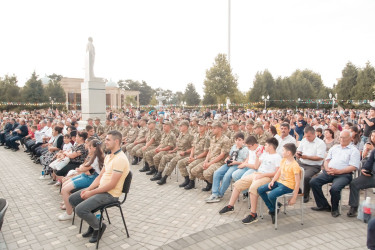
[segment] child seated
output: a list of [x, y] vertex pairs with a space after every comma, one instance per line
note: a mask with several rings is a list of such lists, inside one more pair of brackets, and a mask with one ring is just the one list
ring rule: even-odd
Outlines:
[[68, 164], [70, 160], [68, 156], [67, 158], [67, 154], [71, 152], [72, 146], [73, 146], [71, 142], [71, 137], [69, 134], [65, 134], [67, 135], [64, 135], [64, 141], [63, 150], [55, 155], [55, 160], [49, 165], [50, 167], [51, 168], [55, 170], [59, 170], [61, 169]]
[[292, 143], [288, 143], [283, 146], [283, 153], [282, 151], [283, 158], [281, 161], [279, 170], [277, 172], [270, 183], [262, 186], [258, 188], [258, 192], [261, 197], [267, 206], [272, 219], [272, 223], [275, 224], [275, 209], [277, 196], [278, 197], [288, 193], [293, 193], [292, 197], [287, 204], [294, 205], [299, 191], [300, 181], [300, 174], [301, 170], [299, 164], [295, 161], [294, 156], [296, 152], [296, 146]]
[[250, 224], [257, 221], [257, 215], [256, 211], [257, 205], [258, 193], [257, 191], [259, 187], [270, 182], [273, 177], [276, 173], [280, 165], [281, 160], [281, 156], [276, 152], [276, 148], [278, 147], [278, 143], [277, 139], [272, 137], [266, 141], [264, 152], [259, 158], [260, 152], [256, 156], [255, 167], [258, 171], [251, 174], [243, 177], [239, 180], [234, 183], [234, 188], [228, 205], [223, 208], [219, 213], [222, 214], [232, 212], [234, 211], [234, 204], [238, 198], [239, 194], [244, 190], [248, 189], [250, 194], [251, 210], [251, 214], [241, 221], [245, 224]]

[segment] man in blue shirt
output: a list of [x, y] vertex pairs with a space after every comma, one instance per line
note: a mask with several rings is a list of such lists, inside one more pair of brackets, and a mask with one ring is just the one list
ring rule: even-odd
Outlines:
[[[310, 208], [315, 211], [330, 211], [333, 217], [338, 217], [340, 214], [338, 210], [339, 202], [341, 198], [341, 190], [352, 181], [352, 172], [359, 168], [360, 162], [360, 154], [357, 148], [354, 147], [351, 143], [351, 131], [345, 130], [340, 133], [340, 145], [333, 146], [329, 151], [324, 164], [324, 171], [310, 181], [310, 186], [313, 192], [317, 206]], [[332, 183], [330, 191], [332, 208], [329, 204], [322, 191], [322, 186], [328, 183]]]
[[7, 124], [3, 132], [1, 133], [0, 134], [0, 146], [4, 146], [6, 139], [7, 139], [11, 136], [11, 132], [18, 127], [19, 124], [16, 121], [16, 119], [12, 118], [10, 122], [10, 125]]

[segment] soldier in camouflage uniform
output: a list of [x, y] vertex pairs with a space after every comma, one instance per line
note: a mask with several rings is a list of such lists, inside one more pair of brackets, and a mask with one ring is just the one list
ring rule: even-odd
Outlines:
[[[103, 133], [100, 137], [103, 141], [106, 136], [108, 132], [112, 130], [111, 124], [111, 120], [109, 119], [107, 119], [105, 124]], [[104, 143], [103, 144], [104, 146]]]
[[201, 163], [191, 169], [191, 175], [198, 178], [202, 179], [207, 183], [206, 187], [201, 190], [203, 191], [210, 191], [212, 187], [213, 177], [214, 171], [216, 170], [224, 164], [224, 160], [230, 151], [231, 143], [230, 139], [226, 136], [222, 134], [222, 125], [220, 121], [215, 121], [212, 125], [213, 128], [212, 132], [213, 136], [210, 139], [210, 146], [209, 151], [204, 162]]
[[246, 122], [245, 121], [241, 121], [240, 124], [240, 129], [239, 127], [240, 132], [245, 133], [246, 127]]
[[[152, 150], [148, 150], [145, 154], [145, 163], [150, 167], [150, 171], [145, 174], [149, 175], [157, 174], [157, 170], [162, 157], [175, 147], [176, 139], [175, 135], [174, 134], [171, 130], [171, 125], [170, 121], [166, 120], [164, 120], [163, 125], [163, 132], [160, 137], [159, 142]], [[151, 180], [155, 180], [152, 177]]]
[[147, 152], [152, 151], [154, 151], [157, 146], [159, 145], [161, 137], [161, 132], [156, 127], [156, 121], [154, 120], [149, 120], [147, 124], [148, 128], [148, 130], [146, 136], [146, 143], [144, 146], [137, 150], [135, 155], [138, 157], [144, 158], [145, 160], [145, 164], [146, 168], [149, 168], [148, 159], [146, 157]]
[[126, 137], [130, 129], [132, 128], [130, 120], [128, 118], [124, 118], [123, 121], [122, 135], [124, 139]]
[[[132, 164], [133, 165], [135, 165], [139, 163], [142, 159], [142, 157], [138, 157], [136, 156], [136, 152], [144, 146], [145, 146], [146, 141], [146, 137], [148, 130], [147, 123], [148, 121], [146, 117], [142, 117], [139, 122], [140, 127], [136, 140], [132, 143], [129, 144], [126, 148], [126, 149], [130, 154], [130, 155], [134, 157]], [[144, 168], [140, 170], [140, 172], [144, 172], [150, 170]]]
[[185, 179], [183, 183], [178, 186], [183, 187], [187, 190], [190, 189], [195, 188], [195, 177], [192, 176], [190, 170], [196, 166], [204, 161], [207, 155], [209, 149], [210, 143], [210, 138], [206, 134], [207, 125], [205, 121], [202, 120], [198, 122], [198, 133], [194, 135], [194, 137], [191, 152], [189, 157], [178, 161], [177, 166], [181, 174]]
[[268, 132], [266, 131], [264, 131], [262, 122], [256, 122], [254, 126], [254, 137], [257, 139], [258, 143], [259, 144], [265, 146], [266, 140], [274, 136]]
[[173, 150], [169, 151], [168, 154], [164, 155], [162, 158], [158, 168], [158, 172], [156, 176], [158, 179], [159, 175], [161, 177], [165, 167], [164, 176], [156, 183], [160, 185], [167, 183], [166, 182], [167, 177], [171, 175], [176, 166], [178, 161], [188, 157], [190, 153], [192, 145], [193, 137], [189, 132], [189, 123], [186, 119], [180, 122], [179, 127], [180, 131], [179, 135], [177, 139], [176, 146]]
[[175, 125], [179, 123], [177, 122], [171, 121], [171, 131], [175, 134], [176, 138], [178, 138], [180, 133], [180, 131], [177, 125]]
[[233, 145], [235, 142], [235, 136], [239, 131], [240, 133], [239, 126], [239, 122], [236, 120], [232, 120], [231, 125], [230, 123], [231, 129], [230, 137], [227, 137], [231, 139], [231, 144]]
[[228, 123], [227, 119], [222, 119], [221, 121], [223, 128], [223, 132], [221, 132], [229, 138], [231, 138], [231, 131], [228, 127]]
[[123, 144], [122, 148], [123, 152], [126, 152], [127, 150], [127, 146], [128, 146], [135, 141], [138, 135], [139, 128], [138, 127], [138, 120], [136, 119], [134, 119], [132, 123], [132, 126], [127, 133], [127, 134], [123, 140]]
[[122, 126], [122, 122], [123, 122], [122, 118], [117, 118], [115, 122], [114, 129], [115, 130], [121, 133], [122, 134], [124, 127]]
[[197, 132], [198, 134], [198, 126], [199, 118], [195, 117], [191, 120], [190, 124], [189, 131], [190, 134], [195, 135]]
[[100, 122], [100, 118], [95, 118], [94, 123], [94, 129], [96, 134], [100, 137], [104, 132], [104, 128], [101, 124]]
[[254, 134], [253, 125], [254, 127], [254, 122], [250, 117], [246, 122], [246, 130], [244, 131], [245, 137], [245, 141], [249, 136], [253, 136]]

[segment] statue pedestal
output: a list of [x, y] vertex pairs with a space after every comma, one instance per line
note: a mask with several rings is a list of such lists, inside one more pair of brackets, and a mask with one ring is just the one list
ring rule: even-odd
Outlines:
[[86, 121], [90, 118], [94, 119], [96, 117], [100, 118], [101, 122], [104, 122], [106, 119], [106, 101], [105, 86], [105, 82], [100, 78], [96, 79], [90, 80], [89, 81], [85, 80], [81, 85], [81, 99], [82, 117], [82, 121]]

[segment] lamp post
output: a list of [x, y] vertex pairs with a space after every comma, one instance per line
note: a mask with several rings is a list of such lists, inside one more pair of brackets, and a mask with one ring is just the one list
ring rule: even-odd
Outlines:
[[271, 96], [267, 95], [267, 97], [266, 97], [262, 95], [262, 100], [264, 100], [265, 104], [265, 111], [266, 109], [266, 103], [269, 99], [270, 97]]
[[333, 96], [331, 92], [329, 95], [329, 97], [332, 101], [332, 109], [334, 109], [335, 100], [337, 100], [337, 93]]
[[298, 105], [301, 100], [300, 98], [297, 99], [296, 108], [296, 112], [298, 109]]

